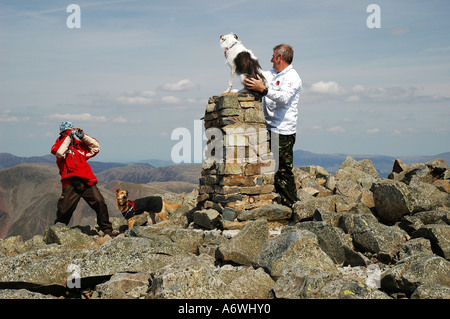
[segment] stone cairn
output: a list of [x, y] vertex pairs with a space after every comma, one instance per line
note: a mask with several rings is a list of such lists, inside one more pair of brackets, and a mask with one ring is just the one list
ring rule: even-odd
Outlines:
[[205, 157], [202, 168], [199, 189], [198, 204], [202, 210], [213, 209], [219, 212], [222, 220], [232, 221], [242, 213], [271, 203], [277, 195], [274, 191], [274, 173], [275, 163], [273, 154], [269, 153], [269, 135], [265, 125], [265, 120], [261, 101], [256, 99], [252, 94], [242, 93], [227, 93], [209, 98], [204, 118], [205, 135], [208, 139], [206, 146]]

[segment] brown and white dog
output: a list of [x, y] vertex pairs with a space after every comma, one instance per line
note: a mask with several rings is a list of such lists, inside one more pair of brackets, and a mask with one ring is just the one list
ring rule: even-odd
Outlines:
[[156, 222], [156, 215], [163, 220], [166, 221], [168, 220], [164, 213], [169, 212], [170, 213], [177, 208], [182, 207], [178, 204], [170, 204], [165, 201], [159, 196], [151, 196], [138, 199], [133, 201], [129, 199], [129, 195], [127, 190], [116, 189], [116, 193], [117, 207], [122, 213], [123, 217], [128, 220], [128, 229], [132, 229], [135, 223], [134, 216], [145, 212], [149, 213], [154, 225]]
[[257, 58], [252, 51], [248, 49], [238, 40], [238, 35], [231, 33], [220, 36], [220, 45], [224, 50], [226, 62], [230, 67], [231, 71], [227, 90], [223, 93], [229, 93], [232, 89], [234, 78], [236, 74], [240, 76], [241, 83], [243, 83], [244, 79], [248, 77], [251, 78], [256, 78], [258, 74], [262, 80], [267, 84], [266, 78], [264, 75], [269, 73], [262, 70]]

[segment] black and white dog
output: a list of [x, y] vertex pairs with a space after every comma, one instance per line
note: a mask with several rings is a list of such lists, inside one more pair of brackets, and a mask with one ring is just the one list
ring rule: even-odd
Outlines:
[[220, 46], [225, 50], [224, 55], [225, 53], [226, 63], [231, 67], [231, 72], [227, 90], [223, 93], [229, 93], [231, 90], [233, 85], [233, 81], [236, 74], [240, 76], [241, 83], [243, 83], [244, 79], [248, 77], [251, 78], [256, 78], [258, 74], [262, 80], [267, 84], [266, 79], [264, 75], [265, 71], [263, 71], [256, 57], [251, 50], [249, 50], [238, 40], [238, 36], [232, 33], [220, 36]]

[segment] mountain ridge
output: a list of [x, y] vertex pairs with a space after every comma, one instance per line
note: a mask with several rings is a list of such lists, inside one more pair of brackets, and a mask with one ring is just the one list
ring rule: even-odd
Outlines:
[[[412, 156], [396, 156], [369, 154], [356, 154], [338, 153], [326, 154], [315, 153], [299, 149], [294, 150], [294, 166], [299, 167], [303, 166], [316, 165], [324, 167], [327, 171], [332, 172], [336, 171], [347, 156], [351, 156], [356, 160], [367, 159], [371, 160], [381, 177], [386, 177], [391, 171], [395, 159], [400, 159], [407, 164], [422, 162], [427, 162], [434, 159], [441, 158], [450, 164], [450, 152], [446, 152], [434, 155]], [[139, 169], [144, 168], [140, 171], [151, 171], [153, 167], [159, 169], [167, 174], [177, 175], [175, 172], [179, 170], [183, 171], [183, 169], [190, 171], [194, 167], [201, 167], [201, 164], [174, 164], [170, 165], [170, 161], [148, 159], [128, 163], [96, 161], [90, 160], [89, 162], [95, 174], [98, 174], [103, 172], [109, 170], [108, 175], [120, 168], [127, 167], [126, 170], [133, 171], [132, 167]], [[0, 153], [0, 171], [4, 169], [12, 167], [19, 164], [28, 163], [37, 163], [55, 165], [55, 161], [54, 156], [50, 154], [42, 156], [21, 157], [8, 153]], [[198, 183], [190, 177], [187, 180], [183, 178], [179, 181], [193, 182]], [[114, 179], [110, 176], [101, 176], [110, 181]], [[146, 182], [155, 181], [168, 181], [166, 180], [149, 180]], [[174, 167], [182, 167], [182, 169], [176, 168]], [[158, 170], [153, 171], [158, 173]], [[171, 167], [171, 169], [166, 168]]]

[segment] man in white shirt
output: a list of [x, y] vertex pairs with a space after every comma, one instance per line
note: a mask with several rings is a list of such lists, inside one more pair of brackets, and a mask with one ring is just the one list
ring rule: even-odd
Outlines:
[[273, 68], [270, 73], [272, 77], [267, 79], [268, 84], [267, 88], [260, 77], [254, 78], [246, 78], [244, 82], [246, 87], [250, 90], [262, 93], [264, 97], [263, 103], [266, 125], [272, 134], [271, 143], [275, 134], [278, 138], [279, 142], [279, 161], [278, 170], [275, 175], [275, 187], [277, 192], [281, 198], [281, 203], [291, 207], [298, 199], [294, 176], [292, 171], [293, 167], [293, 147], [295, 143], [297, 119], [298, 112], [297, 108], [302, 85], [302, 81], [298, 74], [293, 68], [291, 64], [293, 59], [293, 50], [289, 45], [281, 44], [274, 47], [271, 61], [273, 64]]

